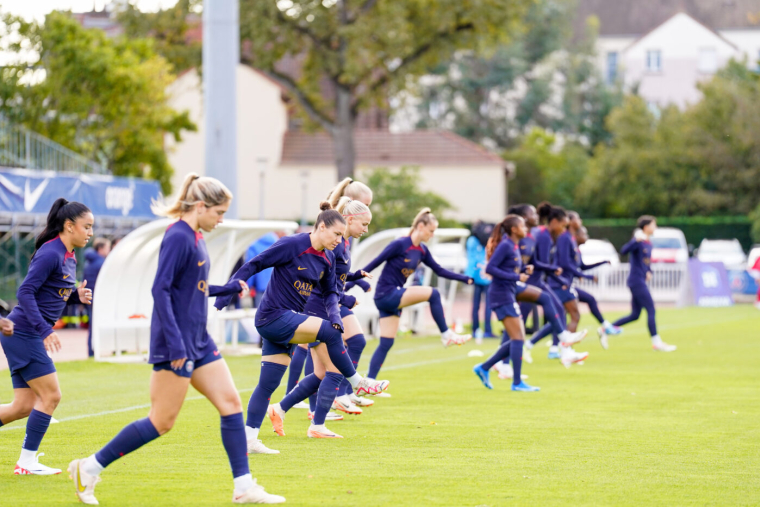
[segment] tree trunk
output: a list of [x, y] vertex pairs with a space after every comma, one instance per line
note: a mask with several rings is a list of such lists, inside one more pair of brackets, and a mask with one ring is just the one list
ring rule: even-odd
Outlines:
[[353, 129], [354, 123], [354, 116], [351, 106], [351, 93], [349, 89], [339, 85], [336, 88], [336, 121], [331, 133], [334, 146], [334, 153], [336, 166], [338, 170], [338, 179], [339, 181], [347, 177], [353, 177], [355, 166], [355, 158], [354, 133]]

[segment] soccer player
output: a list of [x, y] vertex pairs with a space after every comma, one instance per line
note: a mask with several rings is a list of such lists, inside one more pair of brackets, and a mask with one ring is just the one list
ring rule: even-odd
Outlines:
[[61, 347], [60, 339], [52, 328], [69, 304], [91, 304], [92, 292], [84, 281], [77, 289], [76, 282], [76, 261], [74, 247], [85, 247], [93, 233], [94, 216], [85, 204], [58, 198], [49, 211], [45, 228], [36, 239], [35, 248], [27, 275], [17, 291], [18, 304], [12, 311], [4, 324], [0, 342], [8, 361], [14, 393], [13, 402], [0, 406], [0, 426], [28, 417], [21, 453], [14, 470], [15, 475], [50, 475], [62, 473], [60, 469], [49, 467], [39, 463], [38, 449], [51, 421], [51, 417], [61, 398], [61, 390], [51, 354], [59, 351]]
[[[584, 290], [576, 287], [579, 301], [587, 304], [592, 314], [598, 321], [601, 325], [597, 331], [601, 345], [605, 350], [608, 349], [608, 335], [620, 335], [624, 329], [614, 326], [604, 318], [593, 295]], [[583, 262], [580, 249], [577, 249], [575, 258], [578, 268], [583, 271], [589, 270], [602, 265], [611, 263], [608, 261], [604, 261], [588, 265]], [[588, 239], [588, 232], [585, 226], [581, 226], [575, 233], [575, 239], [578, 246], [583, 245]]]
[[528, 232], [525, 221], [517, 215], [508, 215], [494, 230], [487, 246], [487, 259], [486, 272], [493, 277], [489, 288], [493, 309], [510, 339], [506, 342], [485, 362], [477, 365], [472, 369], [487, 389], [493, 389], [489, 376], [490, 369], [498, 362], [512, 357], [513, 376], [512, 391], [538, 392], [539, 388], [530, 386], [521, 379], [523, 345], [525, 338], [524, 325], [521, 317], [519, 305], [516, 300], [517, 282], [525, 282], [533, 271], [533, 266], [523, 266], [518, 243]]
[[98, 505], [93, 492], [103, 470], [121, 457], [138, 449], [171, 430], [179, 413], [190, 385], [207, 397], [220, 413], [222, 442], [231, 464], [234, 486], [233, 503], [284, 503], [286, 498], [266, 493], [251, 475], [248, 462], [241, 402], [229, 369], [206, 330], [209, 296], [229, 295], [248, 290], [244, 277], [234, 279], [224, 286], [208, 285], [209, 257], [201, 231], [210, 232], [221, 222], [232, 198], [230, 191], [217, 179], [191, 174], [187, 176], [176, 202], [170, 206], [154, 202], [153, 210], [158, 215], [178, 218], [166, 231], [160, 247], [157, 272], [152, 289], [154, 307], [152, 316], [149, 363], [154, 365], [150, 384], [151, 408], [148, 417], [129, 424], [101, 450], [87, 458], [72, 461], [68, 469], [74, 484], [77, 496], [85, 504]]
[[[336, 370], [332, 364], [323, 364], [316, 349], [325, 345], [316, 343], [310, 345], [314, 369], [313, 373], [304, 377], [290, 393], [279, 403], [269, 405], [268, 414], [276, 434], [285, 436], [283, 425], [285, 413], [297, 403], [317, 393], [316, 406], [313, 415], [312, 424], [306, 435], [312, 438], [343, 438], [324, 427], [325, 418], [331, 407], [349, 414], [361, 414], [361, 409], [353, 404], [347, 394], [343, 394], [341, 399], [336, 399], [342, 386], [343, 376], [330, 372]], [[368, 274], [361, 271], [350, 273], [351, 262], [349, 247], [349, 237], [358, 238], [367, 232], [372, 217], [369, 208], [359, 201], [346, 197], [341, 197], [336, 209], [347, 221], [342, 241], [333, 251], [336, 263], [336, 274], [341, 316], [345, 330], [344, 334], [347, 352], [355, 368], [366, 343], [358, 321], [351, 310], [357, 303], [355, 297], [344, 293], [344, 283], [364, 278]], [[323, 319], [329, 319], [324, 298], [319, 288], [315, 286], [304, 308], [304, 313]]]
[[656, 324], [654, 303], [646, 283], [652, 278], [651, 263], [652, 243], [648, 240], [657, 228], [656, 217], [648, 215], [643, 215], [638, 219], [636, 228], [632, 239], [621, 248], [621, 255], [629, 254], [630, 271], [627, 283], [632, 295], [632, 311], [630, 315], [621, 318], [614, 322], [613, 326], [622, 326], [628, 323], [638, 320], [642, 309], [646, 309], [648, 316], [648, 326], [651, 338], [652, 348], [657, 351], [668, 352], [675, 351], [677, 347], [663, 342], [657, 331]]
[[[278, 386], [290, 361], [290, 353], [293, 345], [318, 341], [326, 346], [313, 349], [330, 375], [330, 382], [336, 382], [333, 388], [338, 388], [345, 375], [358, 396], [380, 393], [386, 389], [389, 382], [365, 378], [358, 374], [346, 352], [342, 337], [343, 327], [339, 307], [336, 272], [336, 261], [332, 250], [343, 243], [347, 220], [327, 202], [320, 203], [321, 211], [311, 233], [302, 233], [282, 238], [270, 248], [247, 262], [233, 275], [233, 279], [246, 279], [262, 269], [274, 267], [271, 279], [256, 315], [255, 324], [263, 340], [260, 380], [250, 399], [245, 430], [251, 453], [268, 453], [277, 452], [256, 445], [262, 421], [268, 411], [270, 398]], [[328, 318], [324, 319], [304, 313], [305, 304], [316, 286], [322, 296]], [[230, 297], [217, 298], [215, 306], [220, 309], [226, 307]], [[308, 432], [330, 431], [312, 426]]]
[[431, 313], [442, 335], [441, 341], [445, 347], [455, 344], [460, 345], [470, 339], [472, 335], [459, 335], [447, 327], [439, 292], [436, 288], [420, 286], [403, 287], [407, 280], [416, 270], [420, 263], [427, 265], [439, 276], [469, 284], [474, 283], [472, 278], [444, 269], [433, 258], [428, 248], [423, 243], [432, 238], [438, 226], [438, 221], [429, 208], [423, 208], [414, 219], [409, 235], [392, 241], [378, 256], [361, 270], [369, 274], [385, 261], [385, 264], [377, 283], [374, 301], [379, 312], [380, 344], [372, 355], [368, 376], [375, 379], [394, 342], [399, 325], [399, 319], [403, 308], [429, 300]]

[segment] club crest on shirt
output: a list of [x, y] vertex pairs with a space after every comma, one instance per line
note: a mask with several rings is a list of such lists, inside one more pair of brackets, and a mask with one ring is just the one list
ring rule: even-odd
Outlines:
[[188, 360], [185, 364], [185, 368], [188, 373], [192, 373], [192, 372], [194, 368], [194, 363], [192, 360]]

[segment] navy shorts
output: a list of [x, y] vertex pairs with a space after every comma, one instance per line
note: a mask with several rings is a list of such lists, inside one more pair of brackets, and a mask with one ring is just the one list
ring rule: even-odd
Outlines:
[[376, 297], [374, 300], [376, 306], [379, 311], [380, 318], [395, 316], [399, 317], [401, 314], [401, 310], [399, 307], [402, 297], [406, 290], [404, 287], [397, 287], [381, 297]]
[[517, 280], [516, 285], [516, 294], [519, 294], [523, 292], [527, 289], [528, 285], [525, 283]]
[[29, 388], [28, 381], [56, 372], [55, 366], [52, 359], [44, 348], [43, 338], [38, 335], [16, 330], [12, 336], [0, 335], [0, 342], [7, 359], [11, 375], [12, 384], [14, 389]]
[[257, 326], [257, 330], [263, 339], [262, 350], [262, 356], [281, 354], [286, 354], [290, 355], [293, 346], [290, 342], [299, 326], [309, 318], [309, 315], [290, 310], [286, 310], [280, 316], [261, 326]]
[[570, 301], [578, 299], [578, 294], [576, 290], [571, 287], [564, 286], [560, 287], [551, 288], [557, 297], [563, 304]]
[[507, 317], [521, 318], [521, 313], [519, 304], [517, 302], [513, 302], [498, 306], [492, 309], [496, 315], [498, 320], [501, 321]]
[[171, 361], [160, 362], [153, 365], [153, 371], [169, 370], [179, 376], [187, 378], [192, 378], [193, 371], [205, 365], [223, 359], [221, 354], [214, 345], [213, 349], [206, 354], [201, 358], [197, 360], [187, 360], [181, 369], [176, 370], [171, 367]]

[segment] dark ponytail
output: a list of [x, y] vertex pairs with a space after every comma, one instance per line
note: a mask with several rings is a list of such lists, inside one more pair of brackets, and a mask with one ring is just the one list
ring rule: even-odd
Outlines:
[[532, 205], [528, 204], [520, 204], [513, 206], [508, 209], [508, 214], [512, 214], [521, 216], [525, 219], [529, 213]]
[[513, 228], [519, 225], [522, 217], [516, 214], [510, 214], [505, 217], [503, 221], [495, 226], [491, 236], [488, 241], [486, 248], [486, 258], [489, 259], [502, 240], [503, 235], [511, 235]]
[[551, 208], [547, 216], [547, 223], [548, 223], [554, 220], [562, 220], [568, 216], [567, 212], [563, 208], [558, 206], [559, 207], [551, 207]]
[[553, 208], [552, 204], [547, 201], [543, 201], [536, 207], [539, 219], [539, 224], [543, 225], [547, 224], [549, 220], [549, 216]]
[[328, 228], [337, 223], [345, 225], [346, 221], [342, 214], [333, 208], [329, 201], [322, 201], [320, 204], [320, 208], [321, 212], [318, 216], [314, 227], [314, 231], [318, 228], [320, 224], [324, 223], [326, 228]]
[[644, 215], [640, 217], [639, 217], [637, 221], [637, 226], [636, 224], [637, 229], [643, 229], [643, 228], [651, 223], [656, 221], [656, 217], [655, 217], [651, 215]]
[[56, 238], [63, 230], [64, 225], [67, 220], [74, 222], [80, 217], [87, 213], [91, 212], [89, 208], [83, 204], [78, 202], [70, 202], [63, 198], [59, 198], [53, 204], [48, 215], [45, 229], [42, 232], [36, 239], [35, 244], [35, 253], [43, 245], [49, 241]]

